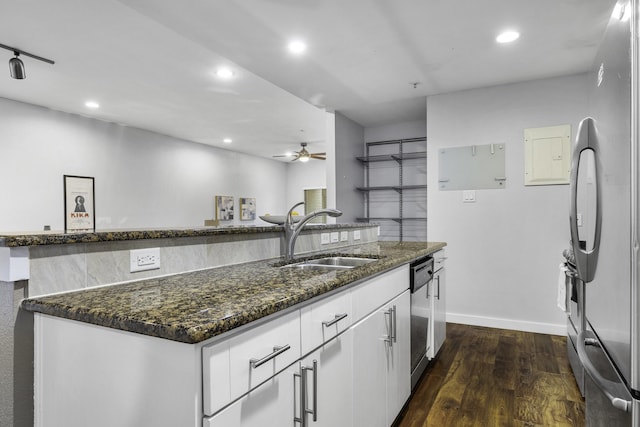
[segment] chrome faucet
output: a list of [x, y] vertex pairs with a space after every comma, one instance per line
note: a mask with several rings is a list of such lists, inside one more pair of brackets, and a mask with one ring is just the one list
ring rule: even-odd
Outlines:
[[285, 261], [290, 261], [293, 259], [295, 243], [298, 236], [307, 222], [320, 215], [328, 215], [334, 217], [338, 217], [342, 215], [341, 211], [334, 209], [323, 209], [315, 211], [305, 216], [298, 222], [294, 223], [292, 216], [292, 213], [297, 206], [304, 205], [304, 202], [299, 202], [289, 209], [284, 222], [285, 242]]

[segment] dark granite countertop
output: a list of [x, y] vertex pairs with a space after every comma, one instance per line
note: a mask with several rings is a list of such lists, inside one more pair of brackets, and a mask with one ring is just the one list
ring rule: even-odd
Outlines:
[[438, 242], [377, 242], [340, 249], [339, 255], [349, 254], [380, 259], [353, 269], [321, 273], [307, 270], [281, 269], [282, 259], [273, 259], [228, 266], [133, 282], [22, 300], [21, 309], [186, 343], [198, 343], [248, 323], [306, 301], [330, 291], [401, 265], [442, 248], [447, 244]]
[[[92, 232], [75, 232], [53, 231], [27, 232], [0, 232], [0, 247], [11, 247], [68, 244], [150, 239], [211, 236], [235, 234], [246, 234], [270, 232], [282, 232], [283, 227], [275, 225], [255, 226], [228, 226], [181, 228], [144, 229], [129, 229], [99, 230]], [[371, 223], [346, 224], [307, 224], [305, 230], [340, 229], [374, 227], [378, 225]]]

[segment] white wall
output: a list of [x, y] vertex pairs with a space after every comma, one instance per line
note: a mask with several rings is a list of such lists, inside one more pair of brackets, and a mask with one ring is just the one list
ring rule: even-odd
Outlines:
[[426, 136], [426, 120], [418, 120], [416, 121], [412, 121], [374, 127], [369, 127], [364, 129], [364, 138], [365, 142], [372, 142], [379, 141], [403, 139], [423, 137]]
[[[287, 207], [291, 207], [298, 202], [304, 201], [304, 189], [311, 189], [326, 188], [327, 178], [326, 180], [327, 161], [310, 159], [308, 163], [295, 162], [288, 165], [287, 170]], [[304, 212], [304, 208], [297, 210], [301, 213]], [[276, 213], [281, 215], [287, 211]]]
[[[531, 127], [541, 127], [567, 123], [571, 125], [574, 139], [579, 121], [586, 115], [585, 74], [432, 96], [427, 99], [428, 173], [428, 240], [447, 242], [447, 321], [560, 334], [565, 332], [565, 316], [556, 306], [558, 266], [563, 259], [561, 253], [569, 244], [568, 219], [569, 185], [524, 187], [523, 129]], [[438, 191], [438, 148], [503, 142], [506, 146], [506, 190], [477, 190], [477, 203], [462, 203], [462, 191]]]
[[260, 220], [240, 222], [238, 215], [237, 197], [255, 197], [257, 201], [257, 214], [282, 212], [287, 208], [287, 164], [194, 143], [143, 130], [74, 115], [0, 98], [0, 158], [2, 162], [0, 169], [0, 231], [37, 231], [49, 224], [55, 231], [63, 228], [63, 174], [91, 176], [95, 179], [97, 229], [202, 226], [203, 220], [214, 216], [214, 195], [232, 195], [236, 202], [236, 220], [224, 224], [267, 224]]

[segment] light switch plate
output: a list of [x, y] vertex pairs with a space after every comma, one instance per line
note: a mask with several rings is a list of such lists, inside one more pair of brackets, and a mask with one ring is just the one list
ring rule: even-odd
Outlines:
[[331, 243], [334, 243], [339, 242], [339, 232], [331, 232]]
[[343, 242], [348, 241], [348, 231], [344, 231], [340, 232], [340, 241]]
[[466, 203], [472, 203], [476, 202], [476, 191], [474, 190], [463, 190], [463, 202]]
[[362, 239], [361, 238], [361, 234], [360, 230], [355, 230], [353, 233], [353, 239], [354, 241]]
[[329, 244], [330, 242], [330, 233], [321, 233], [321, 244]]

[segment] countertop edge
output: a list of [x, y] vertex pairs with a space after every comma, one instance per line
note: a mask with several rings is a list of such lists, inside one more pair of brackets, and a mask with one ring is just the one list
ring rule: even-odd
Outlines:
[[274, 304], [254, 305], [249, 309], [238, 310], [231, 318], [213, 319], [209, 322], [203, 322], [195, 326], [187, 327], [169, 322], [147, 322], [137, 319], [124, 317], [89, 307], [74, 307], [60, 303], [49, 303], [46, 296], [26, 299], [21, 302], [21, 308], [26, 311], [35, 312], [90, 324], [188, 344], [195, 344], [211, 340], [248, 324], [294, 307], [313, 303], [313, 300], [325, 294], [332, 293], [341, 288], [354, 286], [363, 281], [367, 280], [424, 256], [434, 253], [448, 245], [444, 242], [428, 242], [428, 248], [408, 251], [405, 255], [391, 259], [383, 258], [360, 269], [351, 270], [351, 275], [346, 279], [342, 276], [323, 282], [322, 286], [305, 288], [296, 284], [290, 285], [296, 289], [289, 297]]
[[[111, 242], [133, 240], [215, 236], [219, 235], [242, 234], [253, 234], [273, 232], [275, 233], [282, 232], [284, 227], [277, 225], [235, 226], [178, 228], [101, 230], [82, 232], [49, 231], [45, 232], [10, 232], [0, 233], [0, 247], [15, 247], [89, 243]], [[305, 228], [304, 232], [316, 230], [378, 227], [376, 223], [348, 223], [346, 224], [314, 224]]]

